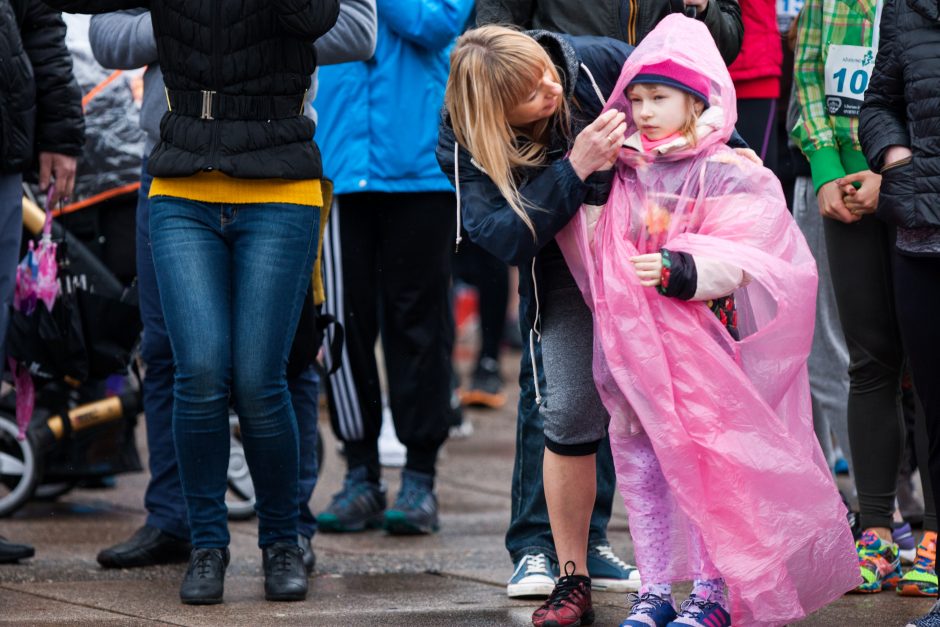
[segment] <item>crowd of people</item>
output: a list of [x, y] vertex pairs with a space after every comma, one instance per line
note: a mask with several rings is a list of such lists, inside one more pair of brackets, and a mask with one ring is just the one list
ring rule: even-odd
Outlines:
[[[852, 4], [823, 0], [605, 0], [586, 6], [573, 0], [224, 0], [218, 3], [123, 0], [0, 0], [0, 339], [5, 336], [21, 244], [22, 180], [33, 180], [55, 208], [81, 194], [86, 152], [83, 91], [75, 79], [61, 12], [91, 14], [87, 38], [96, 64], [111, 71], [144, 69], [137, 142], [119, 142], [142, 158], [129, 203], [136, 207], [136, 275], [142, 322], [143, 399], [150, 467], [145, 523], [131, 538], [97, 555], [105, 569], [187, 562], [179, 597], [184, 604], [221, 604], [229, 557], [225, 499], [230, 407], [236, 412], [255, 491], [266, 600], [302, 601], [315, 566], [314, 535], [383, 528], [390, 534], [431, 534], [440, 527], [435, 478], [439, 452], [455, 423], [454, 398], [491, 407], [505, 402], [499, 359], [512, 267], [517, 274], [521, 347], [512, 504], [505, 545], [513, 565], [506, 594], [542, 600], [531, 619], [537, 627], [592, 624], [592, 588], [631, 594], [622, 627], [782, 625], [802, 618], [848, 592], [936, 597], [937, 492], [940, 488], [940, 388], [937, 384], [940, 302], [940, 11], [935, 0], [874, 0]], [[453, 280], [479, 289], [483, 341], [469, 386], [461, 386], [451, 362], [454, 347]], [[321, 378], [347, 467], [342, 488], [316, 516], [309, 505], [318, 477], [317, 428]], [[388, 415], [405, 450], [400, 490], [390, 505], [384, 487], [379, 436]], [[616, 555], [606, 537], [616, 487], [626, 503], [636, 567]], [[923, 514], [915, 521], [899, 503], [910, 449], [923, 484]], [[34, 548], [0, 539], [0, 562], [29, 558]], [[940, 626], [940, 603], [910, 626]], [[677, 603], [672, 585], [692, 581], [690, 597]], [[117, 129], [88, 126], [88, 137]]]

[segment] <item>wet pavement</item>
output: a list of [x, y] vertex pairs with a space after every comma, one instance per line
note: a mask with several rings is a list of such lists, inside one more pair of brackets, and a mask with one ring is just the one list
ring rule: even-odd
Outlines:
[[[504, 584], [512, 569], [502, 542], [510, 511], [510, 485], [515, 429], [514, 395], [501, 411], [468, 411], [475, 432], [468, 438], [450, 441], [443, 452], [438, 483], [442, 530], [430, 537], [389, 537], [378, 531], [349, 535], [317, 535], [314, 545], [318, 560], [308, 599], [301, 603], [270, 603], [263, 600], [260, 553], [256, 546], [256, 521], [232, 522], [232, 562], [228, 571], [224, 606], [186, 607], [178, 602], [178, 586], [185, 566], [177, 565], [128, 570], [103, 570], [94, 558], [99, 549], [125, 539], [144, 522], [143, 496], [146, 474], [120, 476], [114, 490], [74, 490], [53, 503], [32, 503], [11, 518], [0, 520], [0, 533], [14, 540], [33, 543], [38, 555], [20, 565], [0, 566], [0, 623], [19, 625], [449, 625], [528, 625], [534, 603], [507, 599]], [[876, 595], [845, 597], [798, 624], [802, 627], [901, 626], [930, 607], [932, 601], [900, 598], [890, 592]], [[342, 481], [343, 465], [325, 419], [320, 427], [327, 441], [321, 480], [314, 497], [314, 511], [324, 508]], [[625, 597], [618, 594], [596, 593], [597, 625], [618, 625], [625, 615]], [[623, 508], [618, 497], [609, 535], [616, 552], [629, 560], [632, 552]], [[398, 489], [398, 471], [385, 468], [390, 496]], [[515, 355], [505, 359], [507, 381], [515, 381]], [[138, 437], [142, 449], [145, 443], [141, 428]]]

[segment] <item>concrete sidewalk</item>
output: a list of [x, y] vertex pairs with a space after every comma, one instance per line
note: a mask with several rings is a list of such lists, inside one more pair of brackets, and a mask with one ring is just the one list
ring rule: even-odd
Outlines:
[[[0, 533], [14, 540], [33, 543], [38, 555], [21, 565], [0, 566], [0, 623], [23, 625], [421, 625], [528, 625], [534, 603], [508, 600], [504, 582], [512, 570], [502, 540], [508, 522], [515, 427], [515, 396], [503, 410], [468, 412], [476, 430], [470, 438], [448, 442], [442, 458], [438, 486], [442, 518], [442, 531], [430, 537], [389, 537], [378, 531], [351, 535], [318, 535], [313, 544], [319, 561], [306, 603], [270, 603], [263, 600], [260, 551], [256, 548], [256, 522], [232, 522], [232, 562], [227, 572], [225, 605], [206, 607], [182, 606], [177, 599], [183, 565], [119, 571], [102, 570], [94, 559], [99, 549], [125, 539], [144, 522], [143, 496], [146, 475], [122, 475], [115, 490], [75, 490], [54, 503], [33, 503], [10, 519], [0, 520]], [[799, 624], [803, 626], [899, 626], [930, 608], [931, 601], [903, 599], [890, 592], [876, 595], [845, 597]], [[344, 467], [326, 421], [320, 427], [326, 439], [326, 457], [314, 500], [314, 511], [321, 510], [340, 486]], [[596, 594], [597, 625], [618, 625], [625, 615], [626, 599], [619, 594]], [[623, 507], [618, 497], [609, 535], [616, 551], [629, 560], [632, 554]], [[391, 496], [398, 488], [398, 471], [385, 469]], [[518, 355], [506, 359], [507, 380], [513, 383]]]

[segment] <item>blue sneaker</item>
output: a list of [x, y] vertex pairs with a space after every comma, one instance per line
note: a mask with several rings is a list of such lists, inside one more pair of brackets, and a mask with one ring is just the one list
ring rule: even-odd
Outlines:
[[433, 476], [409, 470], [403, 470], [401, 487], [394, 506], [384, 513], [384, 527], [387, 532], [394, 535], [409, 535], [428, 534], [439, 530], [438, 507], [436, 497], [433, 492]]
[[327, 533], [355, 532], [382, 527], [383, 513], [386, 507], [386, 497], [384, 485], [369, 481], [366, 468], [362, 466], [348, 470], [342, 490], [334, 495], [329, 506], [317, 516], [318, 530]]
[[651, 593], [640, 595], [631, 593], [628, 598], [631, 602], [630, 614], [620, 625], [620, 627], [664, 627], [678, 616], [670, 600]]
[[940, 602], [937, 602], [926, 615], [908, 622], [905, 627], [940, 627]]
[[639, 571], [633, 566], [625, 562], [615, 555], [609, 543], [589, 548], [587, 559], [587, 568], [592, 584], [592, 590], [598, 591], [621, 592], [635, 592], [639, 590], [641, 583]]
[[518, 561], [512, 575], [507, 584], [507, 597], [512, 598], [547, 598], [554, 589], [559, 572], [557, 563], [544, 553], [523, 555]]
[[666, 627], [731, 627], [731, 621], [730, 614], [719, 604], [693, 594], [681, 604], [679, 613], [673, 621], [668, 623]]

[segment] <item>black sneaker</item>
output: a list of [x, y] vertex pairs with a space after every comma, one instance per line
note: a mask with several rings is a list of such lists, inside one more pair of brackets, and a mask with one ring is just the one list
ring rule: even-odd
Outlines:
[[433, 477], [426, 474], [408, 470], [403, 470], [401, 487], [394, 506], [385, 513], [384, 527], [390, 534], [401, 535], [429, 534], [438, 530], [439, 526], [437, 499], [433, 492]]
[[192, 605], [208, 605], [222, 603], [224, 590], [224, 576], [230, 557], [228, 548], [221, 549], [211, 548], [207, 549], [192, 549], [189, 564], [180, 589], [180, 598], [182, 603]]
[[301, 549], [302, 553], [304, 568], [308, 575], [314, 571], [316, 563], [316, 555], [312, 548], [312, 539], [302, 535], [298, 535], [298, 545]]
[[482, 357], [479, 362], [472, 377], [470, 388], [461, 393], [461, 400], [464, 405], [484, 407], [495, 409], [502, 407], [506, 402], [507, 398], [503, 390], [503, 382], [499, 372], [499, 365], [496, 359], [488, 357]]
[[303, 563], [303, 551], [296, 543], [284, 542], [278, 542], [263, 549], [263, 562], [265, 599], [271, 601], [301, 601], [306, 598], [308, 587], [307, 573]]
[[35, 553], [34, 549], [31, 545], [13, 543], [0, 535], [0, 564], [15, 563], [20, 560], [33, 557]]
[[157, 528], [145, 524], [139, 529], [126, 541], [102, 550], [97, 556], [97, 560], [103, 568], [124, 568], [143, 567], [167, 563], [180, 563], [185, 562], [189, 559], [192, 549], [189, 541], [170, 535]]
[[328, 508], [317, 516], [319, 531], [328, 533], [353, 532], [382, 527], [383, 522], [383, 514], [387, 504], [384, 485], [368, 480], [367, 470], [364, 465], [348, 470], [342, 491], [334, 495]]

